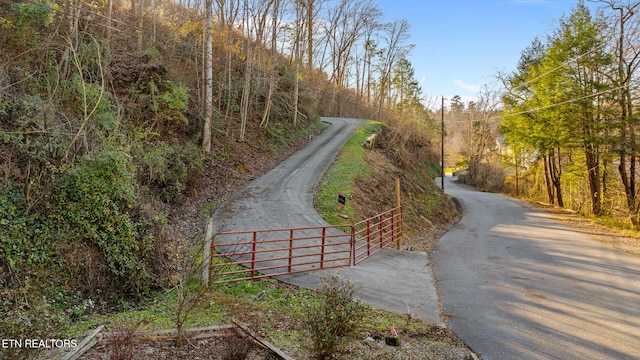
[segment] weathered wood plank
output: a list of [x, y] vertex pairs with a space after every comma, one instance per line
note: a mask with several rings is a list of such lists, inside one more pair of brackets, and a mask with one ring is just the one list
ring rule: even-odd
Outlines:
[[[187, 339], [202, 339], [220, 336], [225, 336], [237, 328], [233, 325], [221, 325], [209, 327], [185, 329], [184, 334]], [[156, 341], [171, 341], [176, 339], [177, 335], [177, 330], [173, 329], [168, 330], [152, 330], [136, 331], [132, 337], [132, 340], [138, 343]], [[100, 334], [97, 341], [98, 345], [111, 344], [121, 341], [120, 334], [113, 332]]]
[[248, 326], [240, 322], [235, 319], [232, 319], [232, 322], [240, 328], [244, 332], [253, 338], [253, 339], [267, 348], [284, 360], [296, 360], [289, 356], [276, 347], [272, 344], [265, 340], [255, 333], [248, 328]]
[[61, 360], [76, 360], [86, 352], [97, 343], [96, 337], [100, 331], [104, 328], [104, 325], [101, 325], [93, 331], [78, 344], [73, 350], [62, 357]]

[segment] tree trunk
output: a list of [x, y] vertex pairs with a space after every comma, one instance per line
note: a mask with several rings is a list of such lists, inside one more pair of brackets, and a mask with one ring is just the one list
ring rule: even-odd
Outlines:
[[564, 207], [563, 196], [561, 182], [561, 176], [562, 172], [560, 150], [558, 149], [554, 149], [554, 154], [551, 159], [550, 169], [551, 179], [555, 189], [555, 193], [557, 201], [558, 206], [562, 208]]
[[110, 44], [111, 36], [112, 18], [113, 0], [107, 0], [107, 21], [105, 37], [107, 44]]
[[240, 141], [244, 141], [246, 133], [246, 125], [247, 125], [250, 100], [251, 82], [252, 81], [251, 76], [252, 50], [250, 42], [249, 17], [250, 17], [248, 9], [248, 1], [244, 0], [244, 21], [246, 21], [243, 27], [246, 29], [245, 40], [245, 64], [244, 68], [245, 72], [245, 76], [242, 94], [241, 96], [240, 109], [241, 120], [240, 133], [239, 137]]
[[550, 204], [555, 204], [555, 194], [553, 189], [553, 185], [551, 181], [550, 170], [549, 171], [551, 160], [551, 155], [546, 155], [544, 158], [543, 162], [545, 181], [548, 198]]
[[313, 17], [314, 7], [314, 0], [307, 0], [307, 42], [307, 66], [308, 70], [313, 70], [313, 21], [314, 15]]
[[295, 62], [295, 73], [294, 92], [293, 99], [294, 105], [293, 124], [294, 128], [297, 124], [298, 110], [299, 84], [299, 66], [298, 59], [296, 59]]
[[595, 150], [596, 145], [588, 144], [585, 150], [586, 163], [588, 171], [588, 175], [590, 195], [592, 206], [592, 211], [594, 215], [599, 216], [601, 213], [601, 192], [600, 179], [599, 156], [596, 149]]
[[251, 68], [248, 63], [249, 62], [247, 59], [247, 63], [245, 66], [245, 78], [244, 83], [241, 100], [241, 124], [239, 140], [244, 141], [246, 133], [246, 127], [248, 119], [249, 104], [251, 85]]
[[205, 153], [209, 153], [211, 150], [211, 122], [213, 106], [212, 101], [213, 82], [212, 67], [212, 0], [205, 0], [205, 18], [206, 23], [205, 32], [205, 58], [203, 59], [205, 67], [205, 93], [204, 97], [205, 107], [203, 131], [203, 135], [202, 148]]
[[519, 160], [520, 154], [518, 150], [516, 157], [515, 158], [515, 189], [516, 197], [520, 196], [519, 195]]
[[[265, 107], [260, 126], [267, 126], [269, 121], [271, 109], [271, 105], [276, 79], [276, 75], [273, 69], [269, 69], [269, 86], [267, 98]], [[277, 26], [279, 6], [279, 0], [275, 0], [273, 6], [272, 27], [271, 50], [271, 61], [273, 65], [276, 62], [277, 56]]]
[[[144, 0], [141, 0], [139, 6], [138, 12], [136, 16], [137, 38], [137, 50], [142, 52], [143, 48], [143, 34], [144, 18], [143, 13], [144, 15]], [[133, 2], [135, 0], [132, 0], [132, 4]]]

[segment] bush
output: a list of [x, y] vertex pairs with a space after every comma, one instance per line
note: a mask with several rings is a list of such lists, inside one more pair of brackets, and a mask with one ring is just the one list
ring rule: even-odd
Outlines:
[[[48, 232], [44, 223], [34, 214], [28, 214], [24, 193], [14, 188], [11, 182], [7, 187], [0, 190], [0, 245], [10, 271], [15, 267], [26, 268], [45, 264], [49, 259], [52, 252], [52, 247], [50, 242], [45, 240]], [[2, 279], [0, 279], [0, 285], [2, 285]]]
[[148, 83], [148, 87], [151, 94], [151, 98], [152, 102], [151, 109], [156, 115], [162, 118], [162, 120], [178, 120], [188, 124], [188, 119], [184, 116], [183, 111], [187, 110], [189, 97], [188, 96], [188, 89], [185, 85], [176, 84], [170, 80], [160, 81], [158, 86], [153, 80]]
[[364, 306], [353, 298], [355, 287], [353, 283], [341, 280], [338, 275], [323, 278], [323, 285], [319, 291], [320, 298], [318, 303], [309, 307], [306, 316], [306, 326], [311, 336], [313, 350], [318, 359], [331, 359], [339, 349], [346, 341], [354, 336], [360, 324], [364, 310]]
[[56, 14], [60, 11], [60, 6], [49, 0], [43, 1], [33, 1], [13, 2], [8, 13], [3, 14], [3, 31], [12, 35], [6, 37], [11, 45], [20, 47], [25, 45], [34, 47], [38, 45], [42, 39], [47, 27], [52, 24]]
[[113, 342], [110, 348], [108, 360], [127, 360], [140, 358], [141, 354], [140, 347], [136, 338], [136, 332], [143, 322], [139, 321], [120, 326], [116, 326], [113, 332], [115, 335], [113, 339]]
[[243, 360], [247, 359], [251, 352], [256, 346], [250, 338], [234, 335], [227, 335], [222, 337], [221, 338], [222, 344], [222, 348], [220, 351], [220, 358], [223, 360]]
[[137, 227], [131, 214], [135, 201], [135, 184], [128, 154], [121, 150], [106, 150], [99, 153], [85, 156], [78, 166], [68, 171], [63, 177], [58, 188], [58, 203], [56, 207], [56, 215], [67, 238], [73, 241], [87, 241], [97, 248], [103, 257], [109, 272], [113, 276], [112, 283], [119, 290], [133, 292], [137, 294], [143, 291], [148, 280], [148, 276], [142, 259], [151, 246], [150, 239], [138, 239]]
[[171, 202], [181, 195], [186, 189], [189, 182], [193, 180], [203, 169], [203, 161], [199, 146], [192, 143], [187, 143], [186, 145], [176, 144], [159, 144], [149, 151], [139, 149], [139, 153], [137, 161], [140, 165], [141, 174], [139, 176], [141, 183], [160, 193], [162, 201], [167, 202]]
[[[13, 294], [16, 296], [5, 296], [4, 292], [0, 298], [0, 311], [3, 315], [0, 324], [0, 339], [48, 339], [53, 337], [62, 325], [66, 325], [66, 319], [52, 308], [45, 298], [37, 295], [37, 288], [38, 284], [31, 285], [25, 284], [20, 294]], [[15, 347], [11, 348], [5, 348], [0, 350], [0, 359], [32, 359], [39, 350], [28, 348], [24, 348]]]
[[492, 192], [500, 192], [504, 189], [505, 177], [504, 169], [503, 171], [498, 164], [488, 163], [489, 164], [482, 163], [473, 168], [469, 168], [468, 172], [457, 177], [459, 182], [473, 186], [483, 191]]

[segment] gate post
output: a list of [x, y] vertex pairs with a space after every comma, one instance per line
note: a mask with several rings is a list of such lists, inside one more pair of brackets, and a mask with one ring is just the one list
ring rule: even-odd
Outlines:
[[324, 269], [325, 248], [326, 242], [326, 227], [322, 227], [321, 244], [320, 266], [320, 269]]
[[355, 225], [352, 224], [350, 227], [351, 227], [351, 231], [350, 250], [350, 266], [355, 266], [356, 264], [356, 240], [355, 229]]
[[255, 262], [256, 258], [257, 242], [257, 233], [255, 230], [253, 233], [252, 247], [251, 262], [251, 268], [250, 266], [251, 272], [251, 279], [253, 279], [255, 275]]
[[[392, 209], [391, 212], [391, 241], [397, 241], [395, 229], [395, 209]], [[398, 249], [399, 251], [399, 243], [397, 242]]]
[[378, 228], [379, 246], [381, 250], [384, 246], [383, 221], [383, 217], [380, 213], [378, 216]]
[[288, 268], [288, 272], [291, 273], [292, 269], [293, 250], [294, 228], [290, 229], [289, 244], [289, 251]]
[[205, 233], [205, 237], [203, 247], [202, 261], [201, 270], [201, 286], [208, 287], [210, 280], [211, 273], [212, 253], [213, 226], [212, 220], [210, 217], [207, 220]]
[[370, 219], [367, 219], [366, 225], [367, 227], [367, 256], [370, 256], [371, 254], [371, 228]]

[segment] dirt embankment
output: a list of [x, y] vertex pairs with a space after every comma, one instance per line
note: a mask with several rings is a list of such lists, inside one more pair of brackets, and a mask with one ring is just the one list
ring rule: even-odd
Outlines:
[[[401, 188], [401, 200], [404, 212], [405, 232], [404, 248], [420, 251], [429, 251], [443, 233], [451, 227], [459, 218], [459, 214], [453, 201], [440, 191], [432, 179], [428, 169], [429, 164], [437, 164], [438, 159], [427, 139], [413, 134], [403, 134], [385, 126], [372, 146], [366, 149], [365, 158], [371, 169], [370, 175], [356, 180], [356, 187], [352, 195], [352, 203], [355, 210], [363, 219], [395, 207], [395, 178], [400, 176]], [[203, 234], [205, 223], [205, 212], [212, 212], [223, 203], [226, 198], [253, 180], [269, 171], [282, 161], [305, 145], [309, 139], [305, 138], [296, 142], [285, 151], [276, 153], [256, 139], [243, 142], [229, 141], [225, 143], [218, 143], [209, 159], [205, 161], [205, 169], [202, 176], [194, 183], [180, 203], [171, 209], [170, 221], [165, 231], [173, 236], [191, 240]]]
[[372, 170], [368, 177], [356, 179], [356, 188], [352, 196], [352, 207], [364, 218], [395, 207], [395, 179], [399, 176], [401, 187], [401, 203], [403, 210], [405, 229], [404, 249], [429, 252], [442, 234], [458, 220], [460, 215], [453, 201], [441, 192], [433, 180], [428, 168], [438, 163], [438, 157], [428, 140], [414, 132], [400, 132], [385, 126], [381, 133], [377, 136], [373, 146], [366, 150], [364, 157]]
[[[353, 207], [363, 217], [373, 215], [395, 206], [395, 177], [400, 177], [405, 220], [405, 249], [428, 251], [444, 231], [452, 225], [459, 216], [454, 203], [441, 192], [427, 173], [426, 164], [429, 146], [428, 142], [421, 143], [411, 136], [405, 137], [391, 130], [385, 128], [379, 136], [378, 142], [364, 153], [371, 170], [370, 176], [356, 180], [356, 188], [352, 196]], [[252, 142], [220, 144], [205, 166], [205, 174], [194, 184], [190, 192], [177, 207], [171, 210], [172, 218], [167, 227], [183, 238], [190, 239], [198, 236], [204, 230], [203, 209], [217, 207], [231, 194], [252, 180], [267, 172], [285, 158], [306, 144], [304, 139], [296, 143], [286, 152], [275, 154], [256, 143]], [[433, 326], [430, 332], [406, 330], [403, 334], [403, 346], [394, 348], [383, 345], [384, 334], [380, 332], [360, 334], [358, 338], [347, 345], [342, 354], [344, 359], [393, 359], [397, 358], [468, 359], [470, 352], [450, 330]], [[177, 348], [171, 343], [151, 343], [136, 348], [137, 353], [151, 359], [167, 359], [185, 356], [217, 359], [217, 354], [226, 354], [231, 343], [234, 349], [244, 341], [237, 339], [213, 338], [194, 342], [189, 346]], [[244, 305], [234, 300], [231, 308], [227, 310], [243, 322], [250, 324], [251, 328], [261, 330], [266, 326], [273, 332], [299, 331], [302, 326], [301, 319], [292, 318], [291, 314]], [[282, 350], [298, 359], [309, 359], [309, 353], [299, 342], [284, 342], [281, 346]], [[90, 355], [98, 357], [113, 350], [107, 347], [95, 347]], [[256, 351], [248, 358], [257, 359], [271, 359], [273, 355]], [[294, 296], [295, 288], [285, 284], [273, 283], [275, 287], [281, 288]], [[229, 151], [232, 145], [234, 152]]]

